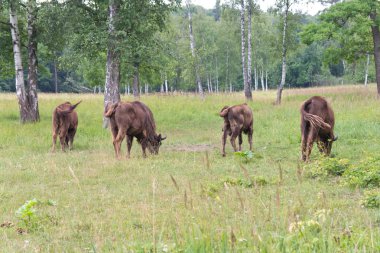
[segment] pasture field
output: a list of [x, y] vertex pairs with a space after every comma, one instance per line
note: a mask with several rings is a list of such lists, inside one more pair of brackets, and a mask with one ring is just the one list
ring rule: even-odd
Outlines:
[[[0, 252], [380, 252], [380, 209], [362, 207], [364, 189], [357, 187], [349, 187], [340, 176], [311, 178], [307, 171], [322, 159], [314, 146], [310, 164], [306, 165], [300, 162], [300, 122], [299, 105], [313, 94], [326, 96], [335, 111], [336, 121], [335, 131], [339, 136], [332, 149], [333, 160], [355, 165], [370, 157], [380, 157], [380, 110], [374, 87], [342, 86], [284, 91], [283, 104], [274, 107], [274, 91], [253, 93], [253, 102], [249, 102], [254, 114], [253, 156], [250, 160], [233, 154], [231, 145], [227, 142], [227, 155], [224, 159], [220, 152], [223, 120], [217, 115], [222, 106], [244, 103], [243, 93], [208, 95], [203, 102], [196, 95], [142, 96], [141, 101], [147, 104], [154, 114], [158, 131], [167, 135], [158, 155], [142, 159], [141, 146], [134, 141], [130, 159], [115, 160], [110, 131], [102, 128], [103, 96], [90, 94], [40, 94], [40, 123], [20, 125], [18, 119], [18, 108], [15, 94], [0, 94], [0, 224]], [[79, 116], [79, 126], [72, 151], [51, 153], [51, 113], [55, 106], [66, 101], [76, 102], [83, 100], [76, 110]], [[15, 213], [25, 202], [35, 198], [37, 202], [32, 211]], [[244, 134], [243, 149], [248, 147], [247, 138]], [[122, 149], [123, 157], [127, 146], [123, 141]], [[121, 97], [125, 102], [133, 97]]]

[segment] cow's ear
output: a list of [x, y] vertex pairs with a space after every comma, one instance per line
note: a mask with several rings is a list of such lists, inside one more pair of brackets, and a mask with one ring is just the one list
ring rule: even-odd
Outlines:
[[166, 136], [161, 136], [161, 134], [159, 134], [159, 135], [160, 140], [164, 140], [168, 137]]

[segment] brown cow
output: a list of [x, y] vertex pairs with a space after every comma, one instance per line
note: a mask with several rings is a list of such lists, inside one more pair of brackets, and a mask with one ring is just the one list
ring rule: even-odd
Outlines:
[[61, 147], [62, 151], [65, 151], [65, 146], [69, 146], [70, 151], [72, 148], [73, 142], [76, 132], [78, 124], [78, 118], [77, 113], [73, 110], [82, 102], [80, 101], [73, 105], [69, 102], [66, 102], [56, 107], [53, 112], [52, 119], [53, 141], [52, 152], [56, 151], [55, 150], [56, 140], [58, 135], [59, 135]]
[[312, 148], [314, 141], [317, 141], [318, 147], [321, 153], [328, 155], [330, 155], [333, 141], [337, 141], [337, 136], [335, 136], [333, 131], [335, 122], [334, 113], [331, 107], [328, 103], [325, 98], [318, 96], [314, 96], [304, 102], [301, 106], [300, 113], [301, 111], [301, 124], [302, 146], [301, 145], [302, 159], [304, 161], [308, 161], [309, 159]]
[[137, 101], [132, 102], [121, 102], [113, 104], [107, 104], [105, 109], [104, 116], [110, 118], [110, 125], [113, 138], [113, 143], [115, 151], [116, 157], [120, 159], [120, 152], [121, 144], [125, 136], [127, 136], [127, 153], [126, 157], [129, 158], [132, 145], [133, 137], [136, 137], [138, 142], [141, 144], [144, 159], [146, 156], [146, 149], [147, 147], [152, 154], [158, 154], [159, 149], [162, 140], [166, 139], [166, 137], [162, 137], [161, 134], [156, 135], [156, 127], [152, 112], [146, 105]]
[[252, 145], [253, 123], [253, 116], [252, 111], [246, 103], [245, 104], [232, 106], [224, 106], [219, 115], [224, 118], [223, 134], [222, 141], [222, 155], [224, 156], [226, 155], [225, 151], [225, 147], [227, 135], [230, 135], [230, 142], [233, 147], [235, 152], [237, 151], [235, 140], [239, 136], [239, 151], [241, 151], [242, 137], [243, 132], [248, 135], [248, 139], [250, 147], [250, 150], [252, 150]]

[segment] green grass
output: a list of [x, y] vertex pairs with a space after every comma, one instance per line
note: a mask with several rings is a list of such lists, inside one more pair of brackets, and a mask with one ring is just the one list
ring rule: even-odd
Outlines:
[[[41, 122], [35, 124], [19, 125], [17, 100], [15, 94], [0, 94], [0, 223], [11, 222], [14, 226], [0, 228], [0, 252], [241, 252], [380, 252], [380, 210], [361, 207], [362, 189], [353, 189], [340, 183], [340, 177], [317, 180], [305, 176], [304, 166], [300, 161], [299, 105], [311, 95], [324, 95], [331, 102], [336, 116], [336, 132], [340, 137], [331, 150], [334, 157], [357, 163], [368, 156], [377, 156], [380, 149], [380, 112], [374, 89], [355, 86], [335, 87], [285, 91], [282, 106], [273, 106], [275, 92], [253, 93], [254, 101], [249, 103], [254, 113], [254, 156], [248, 163], [233, 154], [231, 144], [227, 143], [227, 157], [223, 158], [220, 150], [223, 120], [217, 114], [223, 106], [245, 102], [242, 94], [210, 95], [203, 102], [196, 96], [144, 96], [140, 99], [149, 106], [154, 114], [159, 132], [168, 135], [158, 155], [143, 159], [140, 146], [134, 141], [130, 159], [115, 160], [110, 131], [102, 128], [103, 97], [99, 95], [39, 94]], [[78, 107], [79, 123], [73, 151], [51, 153], [51, 114], [55, 106], [66, 101], [74, 102], [84, 100]], [[32, 230], [16, 217], [16, 211], [27, 201], [35, 198], [42, 202], [37, 205]], [[222, 184], [227, 178], [246, 183], [249, 178], [260, 178], [269, 183], [245, 187], [248, 183]], [[310, 160], [317, 161], [320, 157], [315, 146]], [[243, 136], [243, 149], [247, 148], [247, 137]], [[27, 231], [21, 235], [17, 232], [18, 227]], [[46, 205], [50, 199], [57, 205]], [[125, 155], [126, 143], [121, 149]], [[122, 100], [132, 100], [130, 96]]]

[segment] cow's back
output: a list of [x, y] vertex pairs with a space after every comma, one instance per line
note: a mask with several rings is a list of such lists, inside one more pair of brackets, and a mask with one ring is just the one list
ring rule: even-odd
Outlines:
[[315, 96], [313, 97], [312, 97], [308, 100], [304, 102], [303, 106], [305, 111], [311, 114], [316, 115], [322, 118], [324, 122], [328, 123], [331, 127], [334, 127], [335, 120], [333, 111], [331, 107], [328, 103], [325, 98], [319, 96]]
[[244, 104], [240, 105], [232, 106], [229, 110], [228, 115], [228, 119], [230, 123], [231, 124], [236, 123], [241, 126], [240, 127], [241, 130], [245, 130], [251, 127], [252, 127], [253, 121], [253, 116], [252, 111], [247, 104]]

